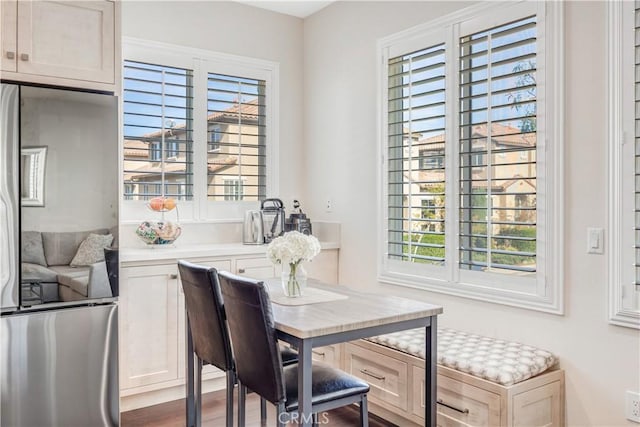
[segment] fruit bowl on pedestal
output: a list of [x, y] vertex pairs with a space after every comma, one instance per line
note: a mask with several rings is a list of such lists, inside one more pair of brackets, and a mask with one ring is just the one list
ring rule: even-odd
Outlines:
[[143, 221], [137, 229], [136, 232], [139, 238], [149, 245], [165, 245], [173, 243], [181, 234], [181, 227], [176, 223], [169, 221]]
[[165, 197], [157, 197], [150, 200], [147, 205], [150, 210], [161, 213], [161, 220], [157, 221], [148, 220], [142, 222], [136, 230], [136, 235], [149, 246], [155, 246], [168, 245], [174, 243], [181, 233], [181, 228], [178, 222], [166, 221], [164, 218], [164, 213], [175, 209], [177, 221], [179, 221], [177, 206], [174, 199]]

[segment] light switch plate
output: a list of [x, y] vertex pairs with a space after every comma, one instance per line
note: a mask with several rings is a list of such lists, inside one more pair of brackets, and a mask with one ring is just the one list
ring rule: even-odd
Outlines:
[[604, 254], [604, 232], [603, 228], [595, 228], [589, 227], [587, 230], [587, 253], [594, 254]]

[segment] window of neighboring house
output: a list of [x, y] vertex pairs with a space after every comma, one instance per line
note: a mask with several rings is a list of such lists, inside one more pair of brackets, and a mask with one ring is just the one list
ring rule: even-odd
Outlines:
[[[487, 4], [476, 6], [381, 41], [380, 45], [386, 66], [383, 72], [383, 142], [386, 162], [383, 177], [385, 231], [380, 276], [381, 281], [417, 286], [470, 297], [559, 313], [562, 309], [561, 269], [556, 258], [559, 233], [561, 206], [545, 210], [547, 201], [562, 189], [559, 178], [553, 179], [557, 166], [550, 159], [560, 160], [562, 143], [558, 126], [560, 90], [551, 77], [557, 75], [552, 65], [562, 67], [556, 53], [560, 48], [553, 36], [560, 38], [562, 5], [519, 2], [507, 6]], [[442, 150], [437, 169], [427, 153]], [[550, 155], [545, 155], [544, 139], [556, 138], [549, 147]]]
[[[192, 199], [193, 151], [193, 75], [192, 70], [141, 62], [124, 60], [123, 118], [124, 184], [131, 191], [127, 193], [129, 200], [145, 200], [162, 195], [176, 198], [180, 200], [188, 200]], [[183, 195], [172, 191], [178, 185], [184, 185], [188, 190]]]
[[208, 135], [208, 153], [214, 153], [220, 151], [220, 144], [222, 140], [222, 127], [219, 125], [209, 126]]
[[[249, 205], [266, 197], [267, 192], [277, 194], [277, 174], [268, 175], [266, 171], [277, 171], [277, 126], [269, 125], [277, 119], [278, 65], [271, 62], [153, 42], [125, 39], [123, 45], [124, 66], [123, 75], [124, 190], [123, 218], [138, 220], [149, 213], [142, 202], [159, 195], [178, 198], [181, 219], [206, 220], [240, 218]], [[238, 203], [215, 204], [227, 199]], [[238, 182], [231, 187], [230, 181]]]
[[[249, 200], [254, 201], [264, 199], [266, 192], [266, 102], [265, 95], [266, 81], [219, 74], [208, 73], [208, 123], [219, 129], [225, 128], [225, 142], [216, 142], [222, 149], [208, 154], [208, 196], [210, 200]], [[231, 199], [227, 197], [227, 185], [235, 176], [244, 192], [236, 194], [237, 198]]]
[[124, 185], [124, 199], [127, 200], [133, 200], [134, 195], [135, 193], [135, 189], [136, 185], [134, 184], [129, 183]]
[[244, 195], [244, 188], [243, 181], [238, 179], [224, 179], [224, 200], [242, 200]]
[[610, 268], [609, 273], [609, 316], [611, 323], [622, 326], [640, 328], [640, 64], [640, 1], [632, 2], [608, 2], [609, 14], [609, 61], [610, 91], [609, 134], [610, 190], [609, 211], [611, 238], [609, 257]]
[[423, 170], [440, 169], [444, 168], [444, 150], [433, 150], [425, 149], [419, 151], [419, 169]]

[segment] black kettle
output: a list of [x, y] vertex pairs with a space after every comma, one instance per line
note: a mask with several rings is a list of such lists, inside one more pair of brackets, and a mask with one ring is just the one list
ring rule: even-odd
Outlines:
[[274, 198], [261, 200], [261, 209], [263, 220], [264, 242], [268, 243], [284, 233], [285, 212], [283, 203], [280, 199]]

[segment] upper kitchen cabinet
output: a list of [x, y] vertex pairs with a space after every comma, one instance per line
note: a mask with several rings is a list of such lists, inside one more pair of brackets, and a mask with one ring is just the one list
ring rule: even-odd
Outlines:
[[2, 18], [2, 79], [9, 80], [115, 92], [119, 74], [117, 65], [120, 59], [119, 3], [112, 1], [80, 1], [4, 0], [0, 2]]

